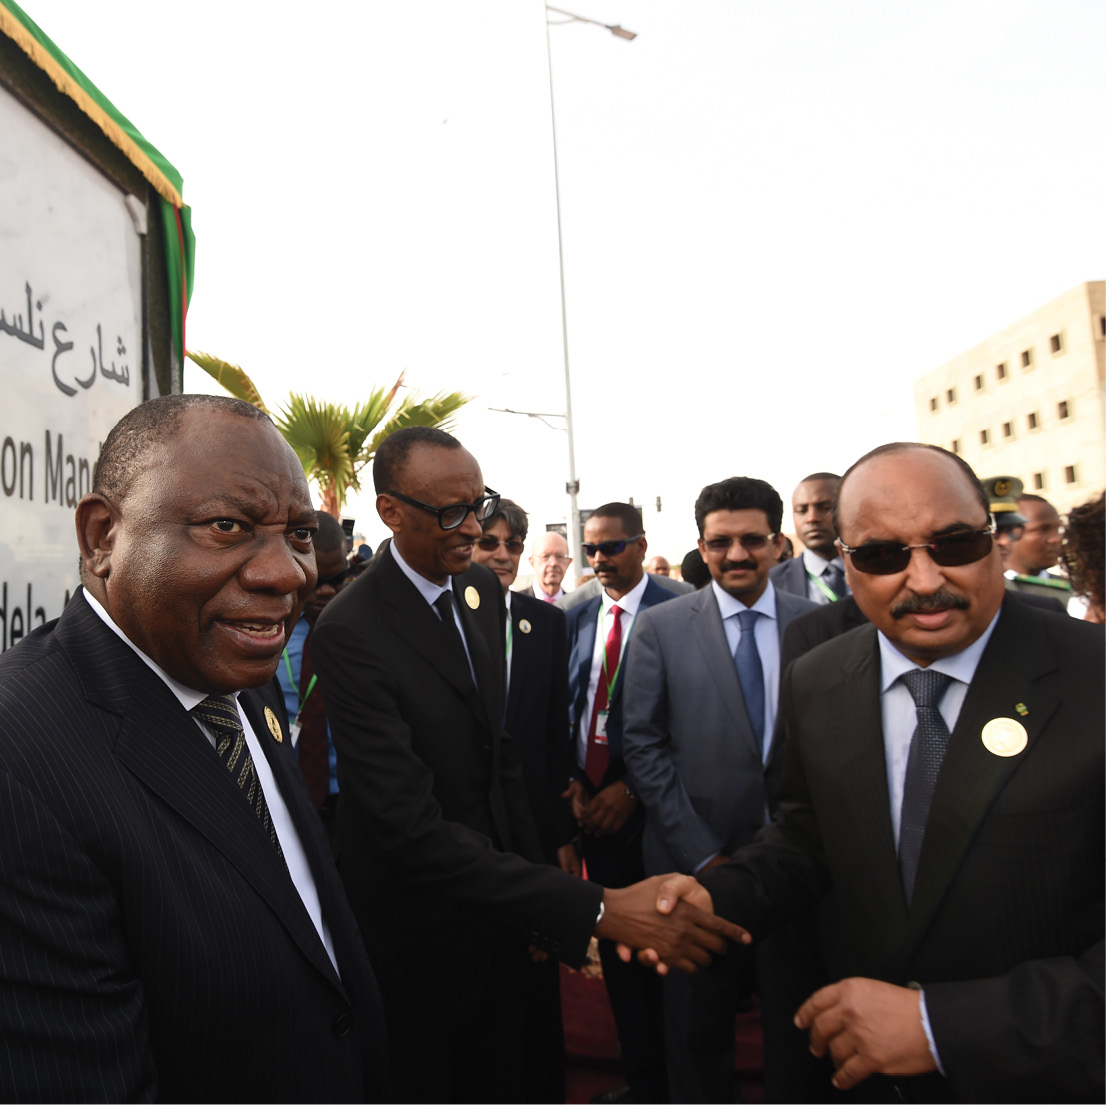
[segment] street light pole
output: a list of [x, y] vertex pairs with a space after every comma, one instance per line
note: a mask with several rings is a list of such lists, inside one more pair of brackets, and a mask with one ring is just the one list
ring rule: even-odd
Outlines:
[[578, 492], [580, 486], [576, 471], [572, 409], [563, 244], [553, 77], [549, 28], [550, 24], [549, 13], [554, 12], [569, 18], [560, 22], [582, 22], [604, 27], [616, 36], [628, 40], [635, 38], [636, 34], [617, 25], [606, 24], [545, 4], [547, 59], [549, 82], [557, 229], [565, 388], [565, 430], [567, 435], [569, 476], [565, 489], [568, 496], [567, 541], [570, 555], [578, 577], [584, 569], [579, 528]]

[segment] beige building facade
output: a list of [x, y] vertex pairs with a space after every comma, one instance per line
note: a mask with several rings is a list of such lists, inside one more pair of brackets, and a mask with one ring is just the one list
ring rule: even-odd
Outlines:
[[969, 463], [981, 478], [1009, 474], [1021, 478], [1026, 492], [1046, 497], [1062, 514], [1106, 488], [1106, 397], [1104, 393], [1104, 336], [1106, 332], [1106, 283], [1101, 281], [1082, 284], [914, 382], [914, 392], [919, 440], [953, 450]]

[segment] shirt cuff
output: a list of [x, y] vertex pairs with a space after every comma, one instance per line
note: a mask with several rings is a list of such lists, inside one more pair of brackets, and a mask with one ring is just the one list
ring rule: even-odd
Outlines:
[[707, 864], [716, 858], [721, 851], [714, 851], [697, 864], [694, 870], [694, 874], [698, 874]]
[[925, 992], [919, 985], [919, 1008], [922, 1023], [929, 1049], [939, 1073], [943, 1076], [945, 1075], [936, 1046], [929, 1020], [927, 1008], [925, 1002]]

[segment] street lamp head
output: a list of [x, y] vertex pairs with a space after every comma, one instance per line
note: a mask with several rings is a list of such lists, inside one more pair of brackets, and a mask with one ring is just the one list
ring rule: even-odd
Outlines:
[[618, 25], [607, 26], [611, 33], [615, 36], [631, 41], [637, 37], [636, 33], [626, 29]]

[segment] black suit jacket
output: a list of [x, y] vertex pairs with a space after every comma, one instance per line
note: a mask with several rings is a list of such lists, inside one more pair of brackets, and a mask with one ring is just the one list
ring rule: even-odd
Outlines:
[[[206, 737], [165, 684], [107, 627], [78, 592], [59, 620], [38, 629], [0, 658], [0, 1056], [0, 1099], [7, 1101], [332, 1102], [384, 1097], [383, 1020], [375, 983], [290, 745], [279, 693], [274, 684], [241, 696], [307, 854], [341, 970], [340, 981], [281, 860]], [[284, 743], [275, 742], [263, 716], [267, 706], [281, 721]]]
[[528, 594], [512, 592], [510, 599], [512, 634], [511, 660], [504, 728], [517, 747], [544, 861], [556, 863], [556, 850], [572, 840], [577, 831], [568, 802], [559, 798], [569, 782], [567, 742], [569, 730], [568, 691], [568, 654], [564, 611]]
[[582, 964], [598, 911], [601, 891], [549, 866], [531, 864], [510, 851], [539, 854], [517, 757], [502, 731], [505, 611], [500, 581], [479, 564], [452, 581], [479, 685], [477, 694], [467, 668], [449, 652], [438, 616], [395, 562], [389, 548], [328, 606], [315, 624], [312, 647], [338, 757], [340, 871], [372, 956], [377, 955], [388, 1008], [403, 998], [411, 1008], [460, 1021], [477, 999], [492, 955], [509, 938], [535, 937], [569, 963]]
[[[934, 1038], [947, 1078], [931, 1074], [906, 1085], [922, 1100], [995, 1101], [1098, 1101], [1103, 1100], [1103, 647], [1100, 629], [1026, 606], [1008, 596], [959, 714], [936, 785], [910, 908], [902, 894], [890, 819], [878, 689], [880, 670], [876, 630], [867, 625], [801, 656], [785, 676], [780, 707], [788, 746], [776, 820], [730, 862], [704, 879], [719, 913], [747, 926], [755, 936], [829, 891], [834, 909], [823, 926], [823, 948], [832, 980], [855, 975], [923, 986]], [[1000, 716], [1017, 720], [1027, 731], [1028, 744], [1016, 757], [995, 757], [980, 742], [983, 725]]]

